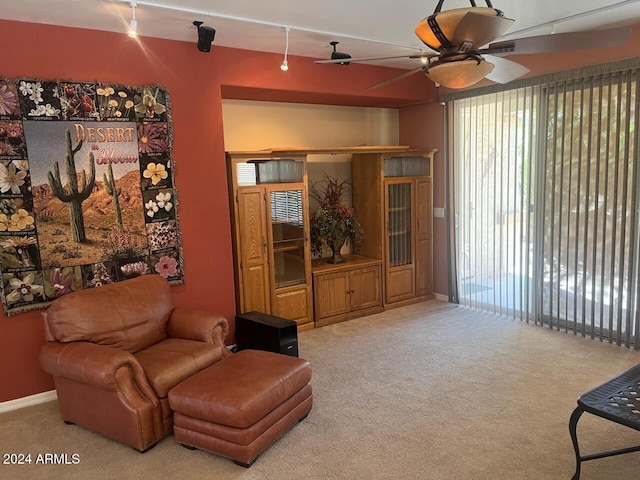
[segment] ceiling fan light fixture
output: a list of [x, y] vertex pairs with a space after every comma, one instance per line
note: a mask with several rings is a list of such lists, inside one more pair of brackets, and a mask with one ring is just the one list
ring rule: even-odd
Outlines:
[[493, 71], [495, 65], [481, 58], [468, 58], [470, 59], [451, 62], [435, 63], [424, 72], [433, 82], [438, 84], [447, 88], [456, 89], [466, 88], [480, 81], [487, 75]]
[[499, 10], [487, 7], [475, 7], [459, 8], [441, 12], [439, 9], [440, 5], [433, 14], [421, 20], [415, 28], [415, 33], [422, 42], [435, 51], [440, 51], [443, 49], [453, 47], [452, 42], [457, 26], [465, 15], [471, 12], [475, 14], [490, 16], [503, 16], [503, 13]]

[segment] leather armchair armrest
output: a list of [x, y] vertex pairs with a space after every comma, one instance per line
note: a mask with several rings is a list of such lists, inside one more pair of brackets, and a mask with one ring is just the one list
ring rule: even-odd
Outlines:
[[181, 308], [175, 308], [169, 320], [167, 328], [167, 333], [169, 337], [200, 341], [217, 345], [221, 347], [223, 357], [231, 355], [224, 343], [229, 331], [228, 321], [224, 317], [206, 312]]
[[142, 389], [152, 392], [142, 368], [136, 358], [129, 352], [106, 346], [85, 342], [72, 342], [68, 343], [54, 342], [47, 342], [41, 349], [39, 358], [43, 369], [55, 377], [62, 377], [108, 391], [121, 391], [121, 383], [123, 375], [129, 378]]

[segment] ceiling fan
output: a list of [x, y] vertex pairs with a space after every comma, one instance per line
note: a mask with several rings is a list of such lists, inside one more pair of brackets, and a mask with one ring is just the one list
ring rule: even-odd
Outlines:
[[[412, 55], [351, 59], [350, 62], [381, 60], [400, 58], [413, 58], [422, 60], [421, 65], [402, 74], [369, 87], [370, 89], [382, 87], [422, 71], [437, 84], [453, 89], [466, 88], [485, 78], [498, 83], [507, 83], [525, 74], [529, 71], [526, 67], [501, 57], [510, 54], [526, 54], [552, 52], [624, 45], [630, 38], [631, 28], [617, 28], [599, 31], [598, 39], [594, 38], [592, 32], [576, 32], [547, 35], [490, 43], [505, 34], [516, 20], [505, 17], [502, 11], [494, 8], [490, 0], [485, 0], [487, 7], [477, 7], [475, 0], [470, 0], [471, 7], [441, 11], [444, 0], [439, 0], [433, 14], [421, 20], [415, 28], [415, 33], [422, 42], [437, 53], [423, 53]], [[341, 62], [340, 60], [319, 60], [315, 62], [320, 64]]]

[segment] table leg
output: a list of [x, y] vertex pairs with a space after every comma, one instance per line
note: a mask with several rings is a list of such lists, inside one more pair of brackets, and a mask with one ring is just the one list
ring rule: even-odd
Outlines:
[[576, 469], [572, 480], [579, 480], [580, 476], [581, 466], [581, 460], [582, 460], [580, 455], [577, 437], [577, 432], [576, 432], [578, 420], [584, 411], [579, 405], [573, 412], [570, 418], [569, 429], [576, 456]]

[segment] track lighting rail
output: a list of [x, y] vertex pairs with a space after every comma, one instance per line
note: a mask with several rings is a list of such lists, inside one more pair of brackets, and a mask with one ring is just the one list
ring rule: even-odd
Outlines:
[[[374, 43], [376, 44], [392, 46], [410, 49], [414, 51], [420, 50], [420, 46], [387, 41], [366, 37], [348, 35], [343, 33], [310, 29], [302, 27], [297, 27], [245, 17], [214, 12], [208, 10], [185, 7], [181, 6], [142, 0], [136, 2], [138, 7], [142, 6], [146, 7], [178, 12], [223, 19], [230, 20], [283, 29], [288, 28], [293, 31], [323, 35], [330, 37], [336, 37]], [[108, 1], [129, 4], [131, 0], [110, 0]]]

